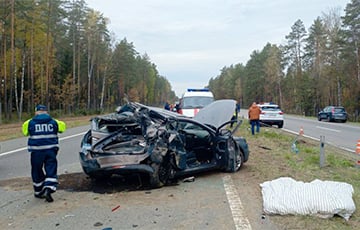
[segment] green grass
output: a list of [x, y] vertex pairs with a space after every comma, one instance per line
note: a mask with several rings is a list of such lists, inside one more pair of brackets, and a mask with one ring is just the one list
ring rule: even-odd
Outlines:
[[[246, 137], [251, 153], [247, 167], [254, 173], [258, 183], [276, 179], [280, 177], [290, 177], [299, 181], [310, 182], [316, 179], [343, 182], [347, 183], [352, 185], [354, 190], [353, 197], [356, 207], [360, 202], [360, 167], [356, 167], [356, 162], [360, 157], [352, 153], [326, 144], [324, 149], [325, 157], [324, 165], [320, 166], [320, 146], [319, 142], [301, 136], [297, 137], [278, 128], [261, 127], [259, 134], [253, 136], [249, 130], [251, 126], [245, 121], [240, 127], [237, 134]], [[336, 217], [328, 219], [322, 219], [318, 217], [308, 216], [273, 216], [272, 220], [281, 226], [285, 229], [360, 229], [360, 211], [356, 210], [348, 222], [340, 217]], [[299, 151], [296, 154], [291, 147], [295, 140]]]

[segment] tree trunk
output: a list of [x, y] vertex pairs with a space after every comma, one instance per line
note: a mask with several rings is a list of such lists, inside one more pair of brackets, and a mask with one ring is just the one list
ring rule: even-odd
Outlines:
[[19, 106], [19, 111], [18, 111], [19, 113], [18, 118], [19, 116], [19, 121], [21, 121], [22, 117], [23, 100], [24, 90], [24, 86], [25, 70], [25, 61], [26, 55], [24, 50], [22, 61], [22, 73], [21, 78], [20, 95], [20, 100], [19, 104], [18, 108]]

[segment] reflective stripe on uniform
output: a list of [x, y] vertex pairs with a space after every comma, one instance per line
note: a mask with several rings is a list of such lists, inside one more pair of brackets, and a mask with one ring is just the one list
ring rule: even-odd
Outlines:
[[50, 138], [54, 138], [58, 137], [57, 134], [48, 134], [46, 135], [34, 135], [29, 137], [29, 139], [39, 139]]
[[44, 150], [51, 149], [56, 147], [59, 148], [59, 144], [53, 144], [55, 145], [51, 145], [35, 146], [29, 146], [29, 148], [27, 148], [31, 151], [32, 150]]
[[47, 185], [43, 187], [45, 188], [43, 189], [48, 188], [54, 192], [56, 191], [57, 187], [55, 186], [51, 186]]
[[48, 182], [58, 182], [57, 178], [46, 178], [45, 181]]
[[37, 187], [41, 187], [43, 185], [44, 181], [37, 183], [33, 182], [33, 186]]

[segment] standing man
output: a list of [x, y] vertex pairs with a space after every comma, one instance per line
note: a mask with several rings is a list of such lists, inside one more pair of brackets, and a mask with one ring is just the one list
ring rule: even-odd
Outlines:
[[59, 149], [58, 134], [64, 132], [66, 129], [66, 124], [62, 121], [57, 120], [52, 118], [48, 113], [47, 107], [44, 105], [37, 105], [35, 109], [35, 116], [32, 118], [24, 122], [22, 126], [22, 131], [25, 136], [29, 136], [28, 143], [28, 150], [31, 154], [31, 173], [34, 191], [34, 196], [37, 198], [45, 198], [47, 202], [54, 202], [51, 193], [55, 192], [58, 184], [57, 173], [57, 153]]
[[238, 121], [238, 116], [240, 112], [240, 103], [241, 102], [237, 101], [234, 113], [231, 120], [234, 122], [231, 122], [230, 127], [231, 128], [232, 128], [234, 123]]
[[254, 128], [256, 125], [256, 132], [259, 133], [260, 129], [260, 124], [259, 120], [261, 111], [259, 107], [257, 106], [256, 102], [253, 102], [248, 111], [248, 116], [250, 121], [251, 127], [251, 131], [253, 136], [255, 134], [254, 132]]
[[170, 106], [169, 102], [167, 100], [164, 106], [164, 109], [169, 110], [171, 109]]

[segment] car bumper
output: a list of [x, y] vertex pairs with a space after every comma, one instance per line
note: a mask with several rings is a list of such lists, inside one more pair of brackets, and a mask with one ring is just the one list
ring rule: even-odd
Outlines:
[[284, 121], [282, 120], [260, 120], [260, 123], [271, 125], [283, 124]]
[[347, 117], [345, 116], [335, 116], [331, 119], [338, 121], [346, 121], [347, 119]]
[[90, 158], [85, 152], [79, 152], [80, 162], [84, 172], [88, 175], [116, 174], [120, 175], [124, 174], [137, 173], [142, 173], [151, 174], [155, 172], [152, 167], [145, 164], [141, 164], [141, 161], [145, 159], [148, 155], [147, 154], [139, 155], [135, 157], [127, 155], [120, 155], [102, 156], [94, 158]]

